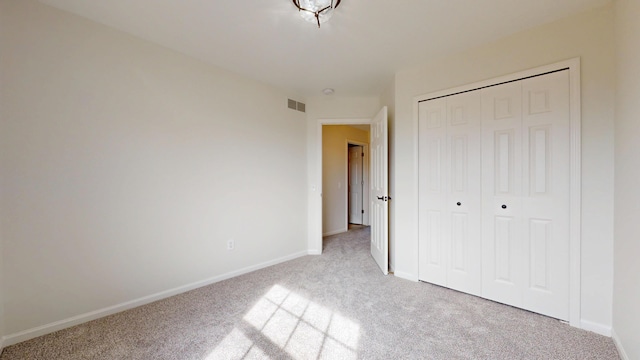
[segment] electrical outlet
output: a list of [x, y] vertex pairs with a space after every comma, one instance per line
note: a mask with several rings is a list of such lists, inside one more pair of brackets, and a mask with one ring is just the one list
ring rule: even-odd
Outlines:
[[235, 246], [235, 241], [233, 239], [229, 239], [227, 242], [227, 250], [232, 251], [230, 250], [234, 250]]

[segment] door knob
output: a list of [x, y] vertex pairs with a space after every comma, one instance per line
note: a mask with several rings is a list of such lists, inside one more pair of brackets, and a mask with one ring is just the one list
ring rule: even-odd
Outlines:
[[503, 208], [501, 209], [506, 209], [507, 207], [507, 206], [503, 204], [501, 207]]
[[461, 202], [457, 202], [456, 204], [457, 206], [461, 206]]

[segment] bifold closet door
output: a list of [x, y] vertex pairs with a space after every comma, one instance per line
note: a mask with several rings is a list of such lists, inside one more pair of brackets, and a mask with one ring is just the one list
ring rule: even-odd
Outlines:
[[525, 271], [527, 278], [523, 303], [523, 308], [564, 320], [569, 320], [569, 221], [570, 165], [570, 121], [569, 70], [523, 80], [523, 126], [523, 149], [526, 155], [523, 159], [523, 196], [524, 244], [529, 253], [524, 258]]
[[482, 296], [486, 298], [522, 308], [523, 300], [522, 284], [526, 281], [522, 259], [525, 252], [523, 239], [522, 214], [522, 81], [482, 89], [482, 145], [483, 222], [482, 265], [483, 272], [482, 289]]
[[481, 186], [480, 141], [481, 97], [479, 92], [475, 91], [419, 103], [419, 189], [420, 279], [429, 282], [476, 295], [481, 294]]
[[442, 98], [419, 103], [419, 245], [419, 279], [428, 282], [442, 286], [447, 286], [447, 270], [448, 234], [445, 230], [449, 227], [446, 214], [446, 184], [448, 177], [446, 173], [446, 148], [447, 136], [446, 127], [447, 115], [446, 98]]
[[494, 300], [568, 321], [569, 309], [569, 96], [569, 71], [561, 71], [488, 88], [482, 90], [483, 117], [482, 122], [482, 177], [483, 191], [482, 296]]

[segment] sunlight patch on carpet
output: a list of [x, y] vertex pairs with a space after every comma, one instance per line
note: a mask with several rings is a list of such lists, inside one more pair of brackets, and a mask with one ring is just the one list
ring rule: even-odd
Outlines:
[[[352, 320], [279, 285], [275, 285], [247, 313], [243, 319], [255, 329], [259, 335], [278, 347], [295, 359], [356, 359], [360, 334], [360, 326]], [[250, 337], [255, 335], [245, 333], [237, 327], [207, 356], [206, 360], [221, 359], [245, 359], [266, 356], [259, 347]]]

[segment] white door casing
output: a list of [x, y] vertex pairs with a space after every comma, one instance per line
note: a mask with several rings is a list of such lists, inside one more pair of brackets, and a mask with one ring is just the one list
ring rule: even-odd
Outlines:
[[349, 148], [348, 174], [349, 178], [349, 186], [348, 190], [349, 196], [348, 202], [349, 210], [349, 223], [356, 224], [363, 224], [364, 208], [363, 204], [364, 168], [364, 150], [363, 146], [353, 146]]
[[371, 161], [371, 175], [370, 180], [371, 188], [370, 195], [371, 227], [371, 253], [374, 259], [384, 274], [388, 274], [388, 162], [388, 138], [387, 107], [383, 107], [371, 122], [370, 137]]

